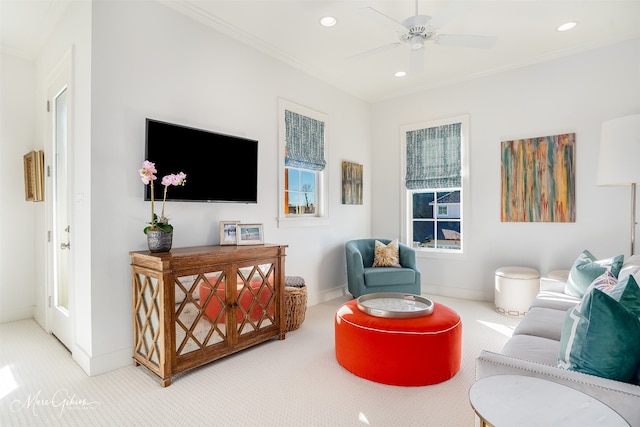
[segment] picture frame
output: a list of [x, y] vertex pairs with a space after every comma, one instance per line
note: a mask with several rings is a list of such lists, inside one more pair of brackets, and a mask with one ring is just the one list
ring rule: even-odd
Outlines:
[[220, 245], [236, 245], [237, 243], [236, 230], [237, 232], [237, 225], [241, 222], [236, 220], [236, 221], [219, 221], [220, 237]]
[[342, 161], [342, 204], [353, 205], [363, 205], [363, 166], [364, 165], [346, 161]]
[[255, 245], [264, 244], [263, 224], [237, 224], [236, 232], [237, 240], [237, 245]]
[[531, 138], [501, 141], [501, 222], [576, 222], [576, 190], [575, 161], [576, 133], [570, 133]]
[[24, 175], [25, 195], [25, 201], [44, 201], [44, 151], [34, 151], [28, 153], [23, 156]]

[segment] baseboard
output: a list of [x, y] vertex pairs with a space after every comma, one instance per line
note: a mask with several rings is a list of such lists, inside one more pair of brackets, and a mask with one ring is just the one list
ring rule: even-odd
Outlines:
[[41, 328], [46, 331], [46, 314], [36, 306], [34, 309], [33, 316], [34, 320], [38, 323]]
[[29, 306], [25, 307], [7, 309], [3, 309], [0, 313], [0, 323], [4, 323], [33, 318], [34, 314], [35, 306]]
[[307, 306], [312, 306], [338, 298], [348, 294], [346, 283], [345, 285], [339, 286], [326, 290], [321, 291], [319, 294], [309, 295], [309, 298], [307, 302]]
[[[425, 294], [438, 295], [474, 301], [493, 301], [494, 296], [493, 292], [489, 293], [483, 291], [468, 289], [457, 288], [449, 286], [429, 285], [422, 284], [421, 293]], [[306, 306], [312, 306], [338, 298], [342, 297], [349, 294], [347, 284], [326, 290], [321, 291], [319, 294], [310, 295]]]
[[490, 296], [487, 292], [477, 290], [458, 288], [449, 286], [427, 285], [423, 284], [421, 288], [421, 293], [435, 295], [439, 295], [456, 298], [475, 301], [493, 301], [493, 292]]
[[132, 364], [133, 348], [128, 348], [109, 353], [105, 355], [97, 356], [90, 356], [82, 349], [76, 346], [73, 352], [73, 358], [80, 366], [88, 376], [96, 376]]

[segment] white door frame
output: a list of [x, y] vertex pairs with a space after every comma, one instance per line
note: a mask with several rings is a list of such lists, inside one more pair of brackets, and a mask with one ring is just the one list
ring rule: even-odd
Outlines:
[[[74, 246], [72, 236], [75, 229], [73, 222], [73, 175], [74, 93], [72, 84], [73, 80], [73, 48], [70, 48], [51, 72], [46, 81], [47, 111], [46, 116], [46, 143], [45, 150], [46, 204], [47, 240], [46, 272], [45, 277], [47, 299], [45, 303], [46, 311], [46, 330], [56, 336], [69, 350], [73, 355], [75, 351], [76, 333], [75, 327], [76, 309], [75, 301]], [[57, 228], [55, 191], [56, 183], [56, 160], [54, 156], [56, 152], [55, 98], [66, 90], [67, 108], [66, 137], [67, 141], [66, 150], [67, 179], [66, 198], [67, 221], [70, 232], [66, 233], [69, 240], [62, 242]], [[57, 307], [55, 289], [57, 270], [56, 259], [62, 243], [72, 243], [66, 250], [68, 278], [67, 287], [68, 300], [66, 313]]]

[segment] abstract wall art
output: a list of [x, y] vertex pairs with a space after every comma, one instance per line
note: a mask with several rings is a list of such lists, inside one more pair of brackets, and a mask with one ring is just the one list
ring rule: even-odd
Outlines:
[[344, 161], [342, 163], [342, 204], [361, 205], [363, 204], [363, 165]]
[[501, 141], [501, 222], [575, 222], [575, 133], [506, 141]]

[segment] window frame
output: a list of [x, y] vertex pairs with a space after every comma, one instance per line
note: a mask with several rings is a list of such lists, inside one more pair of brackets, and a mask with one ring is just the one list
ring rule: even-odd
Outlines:
[[[327, 225], [329, 221], [328, 210], [327, 177], [329, 172], [328, 149], [328, 139], [329, 123], [327, 114], [312, 109], [295, 103], [279, 97], [278, 102], [278, 171], [278, 227], [282, 228], [289, 227], [312, 226]], [[323, 171], [308, 171], [314, 173], [316, 177], [316, 210], [315, 214], [286, 214], [284, 209], [285, 199], [285, 172], [287, 168], [285, 164], [286, 141], [285, 122], [285, 112], [286, 110], [323, 122], [324, 124], [324, 157], [327, 162]], [[291, 169], [306, 170], [299, 168], [293, 168]]]
[[[291, 206], [291, 197], [292, 193], [297, 195], [299, 197], [304, 194], [313, 194], [314, 213], [290, 213], [284, 212], [287, 218], [304, 218], [317, 216], [318, 184], [319, 177], [317, 171], [314, 171], [302, 168], [285, 166], [285, 196], [284, 201], [289, 201], [289, 206]], [[299, 186], [295, 189], [291, 189], [290, 174], [291, 171], [295, 171], [299, 175], [298, 177], [299, 185], [303, 178], [303, 174], [309, 174], [313, 179], [313, 191], [304, 191], [304, 185]], [[302, 206], [299, 202], [296, 206], [298, 207]], [[283, 209], [286, 204], [283, 203]], [[288, 192], [288, 198], [286, 195]]]
[[[440, 248], [415, 248], [418, 257], [444, 258], [462, 259], [468, 257], [469, 239], [470, 220], [469, 169], [469, 115], [462, 115], [452, 117], [422, 122], [401, 126], [400, 131], [400, 148], [401, 172], [400, 183], [401, 205], [401, 240], [407, 245], [413, 247], [412, 225], [413, 217], [413, 193], [425, 191], [444, 192], [452, 189], [433, 189], [411, 190], [406, 188], [405, 179], [407, 170], [406, 151], [407, 142], [406, 137], [407, 132], [457, 123], [461, 123], [461, 175], [462, 181], [460, 189], [460, 213], [461, 233], [460, 250], [455, 250]], [[434, 211], [434, 222], [438, 214]]]

